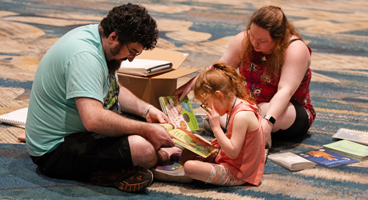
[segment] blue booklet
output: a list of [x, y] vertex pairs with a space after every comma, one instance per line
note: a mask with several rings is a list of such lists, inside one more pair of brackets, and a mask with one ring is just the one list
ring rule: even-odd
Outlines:
[[329, 168], [352, 163], [359, 162], [359, 160], [350, 157], [336, 152], [328, 149], [320, 148], [322, 149], [318, 149], [310, 151], [299, 153], [295, 153], [298, 155], [313, 162], [314, 162]]

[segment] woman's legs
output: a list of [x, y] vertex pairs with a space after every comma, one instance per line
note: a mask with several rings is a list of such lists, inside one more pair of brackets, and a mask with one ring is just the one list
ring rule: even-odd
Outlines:
[[[289, 102], [287, 106], [284, 111], [280, 114], [275, 123], [272, 129], [272, 133], [279, 131], [281, 128], [281, 130], [285, 130], [289, 128], [294, 122], [296, 117], [296, 112], [295, 108], [293, 104]], [[260, 113], [261, 117], [264, 117], [267, 113], [269, 107], [269, 103], [260, 103], [259, 105], [260, 109]]]
[[[276, 138], [274, 137], [285, 139], [292, 139], [297, 138], [304, 135], [308, 132], [309, 126], [309, 120], [308, 115], [305, 109], [301, 104], [294, 100], [291, 100], [286, 108], [277, 119], [275, 124], [272, 130], [272, 137]], [[266, 115], [268, 109], [269, 103], [262, 103], [259, 104], [261, 112], [261, 116]]]

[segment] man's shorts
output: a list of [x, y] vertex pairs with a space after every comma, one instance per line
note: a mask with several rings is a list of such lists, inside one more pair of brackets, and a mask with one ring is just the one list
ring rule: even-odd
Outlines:
[[91, 171], [106, 170], [118, 170], [124, 168], [131, 168], [133, 165], [129, 145], [128, 136], [116, 137], [101, 137], [99, 134], [87, 132], [88, 133], [76, 133], [65, 137], [63, 142], [53, 151], [38, 157], [31, 156], [34, 163], [38, 165], [40, 170], [49, 177], [67, 179], [76, 179], [81, 180], [88, 179]]

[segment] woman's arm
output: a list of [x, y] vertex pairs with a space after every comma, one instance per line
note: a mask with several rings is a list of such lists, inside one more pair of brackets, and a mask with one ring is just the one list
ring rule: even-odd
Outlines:
[[[310, 65], [310, 54], [308, 49], [306, 45], [301, 41], [295, 41], [289, 45], [285, 53], [285, 60], [281, 71], [280, 80], [278, 86], [278, 90], [269, 103], [269, 106], [266, 115], [271, 115], [276, 119], [276, 123], [281, 114], [283, 113], [289, 103], [291, 98], [300, 85], [304, 77], [306, 72]], [[273, 126], [266, 122], [265, 118], [262, 123], [265, 134], [270, 134]]]
[[237, 69], [240, 65], [242, 61], [242, 56], [243, 58], [245, 47], [244, 49], [243, 42], [243, 41], [246, 36], [246, 32], [244, 31], [235, 36], [231, 41], [228, 47], [225, 52], [219, 60], [218, 62], [221, 62], [232, 67]]
[[[242, 33], [237, 34], [231, 41], [228, 47], [223, 55], [218, 62], [221, 62], [227, 65], [229, 65], [235, 68], [238, 68], [241, 63], [242, 59], [241, 59], [244, 53], [243, 40], [246, 34], [245, 32], [240, 32]], [[179, 96], [180, 99], [183, 99], [190, 91], [194, 89], [195, 81], [196, 83], [197, 75], [185, 84], [177, 89], [174, 93], [173, 95], [175, 96]]]

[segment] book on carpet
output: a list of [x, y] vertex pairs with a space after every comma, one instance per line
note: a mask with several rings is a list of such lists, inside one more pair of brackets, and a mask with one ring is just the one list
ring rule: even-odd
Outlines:
[[28, 107], [20, 109], [19, 109], [15, 111], [5, 114], [0, 116], [0, 122], [5, 123], [12, 125], [18, 126], [24, 128], [25, 128], [26, 120], [28, 111]]
[[325, 148], [320, 148], [322, 149], [318, 149], [300, 153], [296, 154], [304, 158], [319, 164], [325, 167], [330, 168], [342, 165], [344, 165], [352, 163], [359, 162], [359, 160], [350, 157]]
[[181, 128], [185, 129], [189, 131], [195, 131], [199, 130], [199, 128], [197, 120], [190, 101], [188, 97], [186, 96], [180, 101], [179, 102], [178, 96], [161, 96], [163, 97], [159, 97], [159, 100], [162, 111], [166, 114], [175, 128]]
[[338, 139], [343, 139], [348, 140], [362, 144], [367, 145], [368, 145], [368, 132], [355, 130], [348, 129], [342, 128], [341, 128], [331, 137]]
[[172, 63], [168, 61], [157, 60], [141, 59], [135, 59], [131, 62], [122, 62], [120, 67], [118, 70], [118, 72], [135, 75], [142, 76], [149, 76], [161, 73], [170, 71], [172, 67]]
[[361, 144], [356, 143], [348, 140], [341, 140], [336, 142], [324, 145], [323, 146], [324, 148], [329, 149], [342, 154], [352, 157], [361, 161], [368, 160], [368, 146]]
[[281, 153], [273, 154], [269, 155], [268, 158], [269, 159], [277, 164], [278, 164], [283, 167], [286, 168], [291, 171], [296, 171], [306, 169], [314, 168], [317, 164], [300, 156], [290, 152], [284, 152], [286, 153]]
[[206, 158], [212, 154], [213, 153], [217, 151], [218, 150], [212, 147], [210, 142], [198, 135], [196, 135], [185, 129], [180, 128], [176, 128], [171, 124], [159, 124], [164, 127], [165, 127], [172, 136], [175, 143], [189, 150], [194, 153], [203, 157]]

